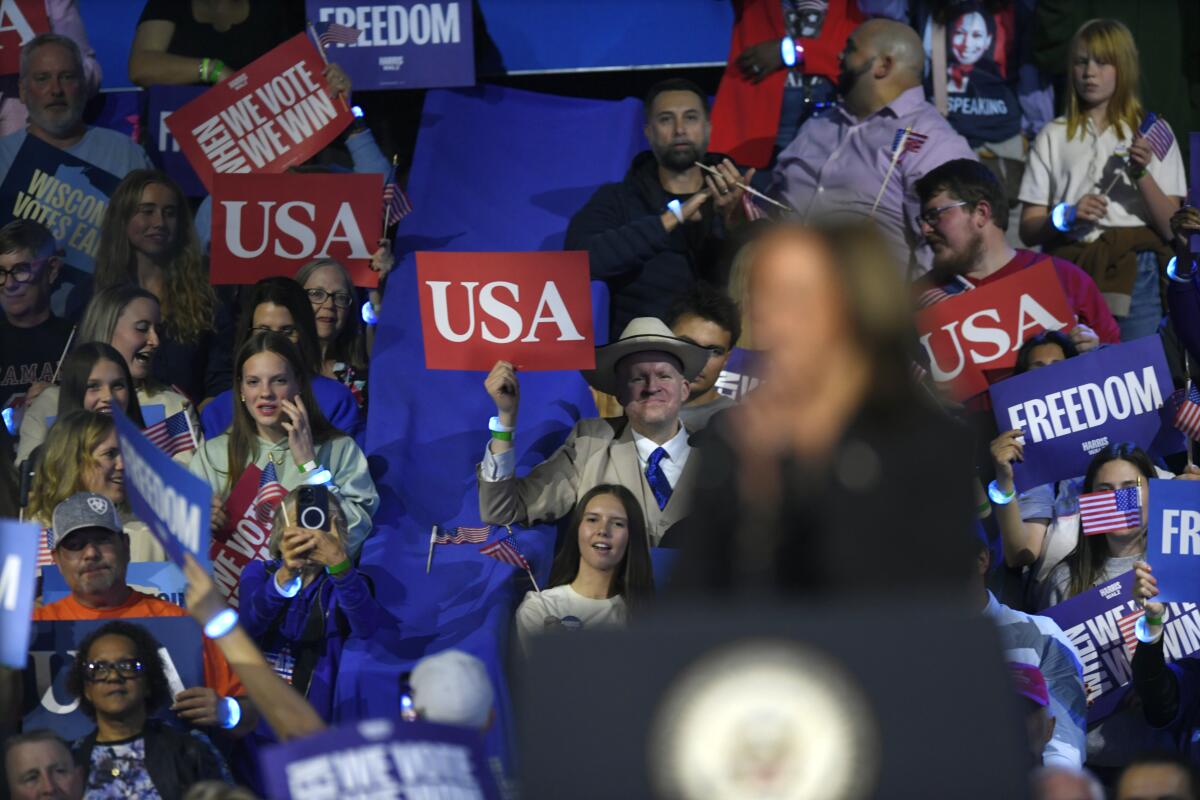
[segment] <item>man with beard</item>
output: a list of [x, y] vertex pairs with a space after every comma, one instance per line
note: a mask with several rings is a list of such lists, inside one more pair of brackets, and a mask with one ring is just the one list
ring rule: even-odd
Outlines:
[[19, 94], [28, 111], [28, 128], [0, 137], [0, 183], [7, 173], [27, 136], [32, 135], [55, 147], [105, 170], [120, 179], [133, 169], [153, 167], [142, 148], [129, 137], [116, 131], [84, 125], [83, 120], [87, 91], [83, 56], [78, 45], [71, 38], [47, 32], [36, 37], [23, 46], [20, 61]]
[[[47, 533], [53, 560], [70, 589], [70, 595], [34, 610], [34, 621], [100, 620], [155, 617], [186, 617], [187, 611], [175, 604], [135, 590], [126, 584], [126, 573], [129, 562], [129, 537], [124, 533], [113, 502], [103, 495], [84, 492], [69, 497], [55, 508], [51, 528]], [[177, 694], [171, 708], [181, 720], [200, 726], [221, 726], [241, 736], [254, 729], [259, 715], [248, 699], [234, 696], [243, 694], [242, 685], [212, 639], [205, 637], [203, 644], [205, 686], [188, 688]]]
[[[744, 220], [743, 191], [733, 184], [739, 181], [748, 185], [754, 169], [742, 176], [730, 159], [707, 151], [711, 129], [707, 96], [697, 85], [685, 79], [669, 79], [652, 86], [644, 100], [645, 124], [643, 131], [651, 149], [638, 154], [622, 182], [603, 185], [571, 220], [566, 234], [565, 249], [588, 250], [592, 278], [607, 281], [611, 295], [610, 332], [622, 331], [634, 317], [663, 317], [672, 299], [699, 279], [723, 286], [727, 279], [718, 263], [728, 229]], [[720, 176], [709, 175], [696, 165], [697, 160], [720, 171]]]
[[874, 19], [861, 24], [850, 36], [841, 55], [839, 82], [840, 104], [810, 118], [801, 127], [794, 141], [779, 155], [768, 192], [791, 205], [804, 217], [831, 215], [873, 218], [882, 230], [896, 259], [916, 274], [927, 272], [932, 256], [922, 244], [913, 218], [919, 209], [912, 188], [914, 182], [932, 168], [952, 158], [975, 158], [967, 143], [926, 100], [923, 91], [924, 54], [921, 41], [910, 27], [890, 20]]
[[1049, 260], [1052, 264], [1065, 294], [1078, 319], [1069, 336], [1080, 353], [1092, 350], [1101, 343], [1111, 344], [1120, 342], [1120, 329], [1092, 278], [1076, 265], [1063, 259], [1024, 249], [1013, 249], [1004, 238], [1009, 218], [1007, 200], [998, 179], [987, 167], [973, 160], [957, 159], [938, 166], [916, 182], [915, 187], [921, 209], [917, 217], [921, 232], [933, 255], [932, 271], [917, 283], [918, 306], [925, 307], [970, 289], [997, 281]]

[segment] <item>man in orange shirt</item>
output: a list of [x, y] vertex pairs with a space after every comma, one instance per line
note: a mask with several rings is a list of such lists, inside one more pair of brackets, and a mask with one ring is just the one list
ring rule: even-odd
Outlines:
[[[130, 588], [126, 582], [126, 571], [129, 561], [129, 544], [111, 500], [102, 495], [84, 492], [69, 497], [55, 508], [52, 529], [47, 532], [54, 562], [62, 573], [72, 593], [68, 597], [34, 610], [34, 621], [54, 621], [187, 616], [187, 612], [178, 606]], [[243, 694], [242, 685], [213, 641], [205, 637], [203, 644], [205, 686], [187, 688], [177, 694], [171, 707], [181, 720], [200, 726], [221, 726], [240, 736], [248, 733], [257, 723], [257, 710]]]

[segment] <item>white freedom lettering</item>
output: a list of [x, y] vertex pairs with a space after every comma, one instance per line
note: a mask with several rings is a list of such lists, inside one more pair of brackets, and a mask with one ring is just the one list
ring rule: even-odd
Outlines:
[[142, 458], [132, 446], [123, 446], [121, 450], [125, 465], [125, 474], [134, 490], [141, 496], [154, 513], [167, 527], [168, 532], [185, 548], [194, 553], [199, 547], [201, 528], [200, 524], [201, 510], [199, 505], [188, 501], [186, 497], [177, 493], [173, 487], [164, 484], [162, 477]]
[[461, 42], [460, 10], [458, 2], [444, 3], [417, 3], [407, 7], [398, 5], [382, 5], [329, 8], [320, 8], [318, 17], [323, 23], [332, 19], [340, 24], [355, 28], [362, 32], [355, 46], [393, 46], [411, 43], [420, 46], [428, 44], [452, 44]]
[[1133, 370], [1106, 378], [1102, 386], [1092, 383], [1085, 384], [1047, 395], [1043, 398], [1032, 398], [1007, 409], [1011, 429], [1023, 429], [1034, 443], [1084, 431], [1105, 424], [1109, 419], [1121, 420], [1155, 411], [1164, 404], [1153, 366], [1146, 366], [1139, 375]]
[[[517, 309], [503, 302], [495, 295], [496, 289], [503, 289], [511, 295], [514, 303], [519, 301], [517, 284], [502, 282], [489, 282], [479, 293], [479, 310], [504, 325], [509, 333], [498, 337], [483, 319], [480, 324], [480, 335], [485, 341], [500, 344], [513, 342], [521, 332], [523, 319]], [[544, 286], [532, 321], [523, 342], [538, 342], [537, 333], [538, 326], [543, 323], [554, 323], [558, 328], [558, 335], [555, 341], [578, 341], [582, 339], [554, 281], [547, 281]], [[468, 313], [467, 328], [461, 333], [454, 330], [450, 322], [449, 295], [450, 281], [426, 281], [431, 293], [435, 326], [442, 337], [451, 342], [460, 343], [472, 338], [476, 328], [475, 292], [478, 282], [462, 282], [461, 286], [465, 289]]]
[[1164, 555], [1172, 555], [1172, 537], [1178, 537], [1178, 555], [1200, 555], [1200, 512], [1191, 510], [1179, 509], [1164, 509], [1162, 513], [1161, 532], [1161, 545], [1160, 552]]

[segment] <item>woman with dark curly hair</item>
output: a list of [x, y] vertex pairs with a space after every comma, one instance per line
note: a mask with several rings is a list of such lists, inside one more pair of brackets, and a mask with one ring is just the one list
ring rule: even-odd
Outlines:
[[160, 655], [160, 645], [143, 626], [115, 620], [95, 630], [82, 641], [68, 677], [68, 690], [79, 699], [80, 709], [96, 722], [96, 730], [74, 744], [76, 760], [87, 772], [85, 796], [91, 800], [114, 798], [160, 798], [164, 800], [181, 797], [191, 784], [206, 779], [230, 780], [226, 766], [208, 738], [198, 731], [179, 730], [150, 717], [170, 702], [172, 695]]

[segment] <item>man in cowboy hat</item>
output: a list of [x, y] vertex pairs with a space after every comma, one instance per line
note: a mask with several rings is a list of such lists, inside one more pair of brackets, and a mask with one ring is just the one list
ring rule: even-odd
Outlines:
[[478, 470], [481, 518], [487, 523], [528, 525], [552, 522], [568, 515], [585, 492], [600, 484], [619, 484], [629, 489], [641, 502], [652, 544], [657, 544], [668, 528], [687, 514], [697, 461], [691, 455], [687, 432], [679, 420], [680, 409], [689, 396], [689, 381], [697, 376], [706, 364], [708, 351], [676, 337], [663, 322], [653, 317], [633, 318], [617, 341], [596, 350], [596, 368], [583, 374], [594, 389], [617, 396], [626, 415], [615, 419], [588, 418], [578, 422], [564, 444], [524, 478], [516, 478], [513, 440], [519, 403], [519, 384], [512, 363], [498, 361], [484, 383], [496, 406], [498, 415], [491, 420], [492, 439]]

